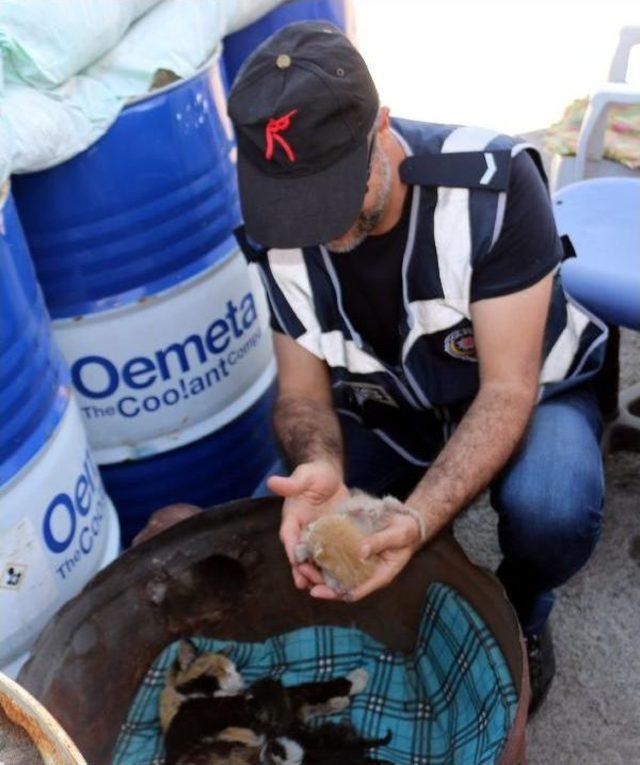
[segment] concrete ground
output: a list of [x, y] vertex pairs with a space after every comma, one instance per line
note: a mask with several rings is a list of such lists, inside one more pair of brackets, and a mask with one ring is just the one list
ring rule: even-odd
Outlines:
[[[591, 559], [579, 574], [558, 591], [552, 621], [558, 668], [554, 682], [544, 705], [529, 726], [528, 765], [640, 765], [640, 454], [617, 452], [606, 458], [607, 489], [602, 537]], [[456, 525], [456, 535], [474, 561], [494, 568], [500, 558], [497, 542], [496, 519], [485, 495], [478, 500]], [[640, 333], [623, 332], [621, 343], [621, 387], [640, 381]]]

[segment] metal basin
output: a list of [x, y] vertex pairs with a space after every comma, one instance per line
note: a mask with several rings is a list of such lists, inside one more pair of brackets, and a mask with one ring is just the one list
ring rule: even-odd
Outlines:
[[453, 587], [474, 607], [494, 635], [503, 652], [518, 691], [519, 701], [517, 719], [501, 758], [501, 765], [521, 762], [528, 697], [525, 656], [517, 619], [497, 580], [490, 573], [473, 566], [450, 534], [444, 534], [419, 553], [389, 587], [356, 604], [315, 600], [293, 588], [290, 569], [277, 535], [282, 500], [270, 498], [229, 503], [185, 520], [126, 553], [92, 580], [82, 593], [64, 607], [50, 623], [37, 644], [31, 661], [24, 667], [18, 680], [54, 713], [92, 765], [108, 765], [116, 739], [135, 692], [150, 664], [166, 645], [180, 637], [194, 635], [257, 642], [276, 634], [314, 624], [355, 626], [394, 650], [411, 651], [420, 622], [422, 604], [428, 584], [438, 581]]

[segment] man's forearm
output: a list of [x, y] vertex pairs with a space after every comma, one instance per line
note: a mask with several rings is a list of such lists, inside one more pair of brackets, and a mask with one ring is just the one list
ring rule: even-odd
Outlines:
[[333, 463], [341, 472], [343, 468], [343, 448], [341, 431], [338, 419], [333, 409], [313, 399], [297, 395], [285, 395], [279, 397], [274, 408], [273, 419], [274, 428], [282, 450], [292, 469], [303, 463], [324, 460]]
[[490, 483], [517, 448], [526, 429], [535, 401], [535, 391], [517, 387], [500, 387], [494, 386], [480, 391], [452, 436], [418, 485], [407, 499], [407, 504], [424, 514], [427, 527], [427, 537], [430, 538], [451, 522], [458, 512]]

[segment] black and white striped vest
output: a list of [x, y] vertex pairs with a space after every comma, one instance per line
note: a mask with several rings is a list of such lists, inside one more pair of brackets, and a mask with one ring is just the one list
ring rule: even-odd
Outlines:
[[[429, 465], [477, 392], [479, 381], [470, 316], [470, 290], [472, 271], [488, 253], [500, 234], [505, 209], [510, 160], [522, 150], [530, 151], [540, 169], [542, 162], [532, 146], [483, 128], [450, 126], [393, 120], [393, 128], [407, 155], [400, 174], [411, 187], [411, 213], [402, 271], [404, 315], [400, 329], [402, 343], [401, 362], [393, 367], [379, 359], [358, 333], [343, 308], [341, 289], [326, 249], [321, 246], [299, 249], [262, 251], [244, 246], [248, 258], [258, 263], [273, 314], [283, 331], [330, 366], [335, 406], [342, 415], [357, 419], [413, 464]], [[545, 335], [540, 380], [540, 399], [585, 381], [601, 367], [607, 331], [603, 323], [566, 298], [556, 272], [551, 308]]]

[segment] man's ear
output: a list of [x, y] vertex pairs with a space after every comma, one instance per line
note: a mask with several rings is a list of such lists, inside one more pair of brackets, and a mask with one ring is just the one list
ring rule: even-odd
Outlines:
[[382, 134], [382, 133], [390, 129], [390, 109], [386, 106], [381, 106], [379, 113], [379, 123], [378, 132]]

